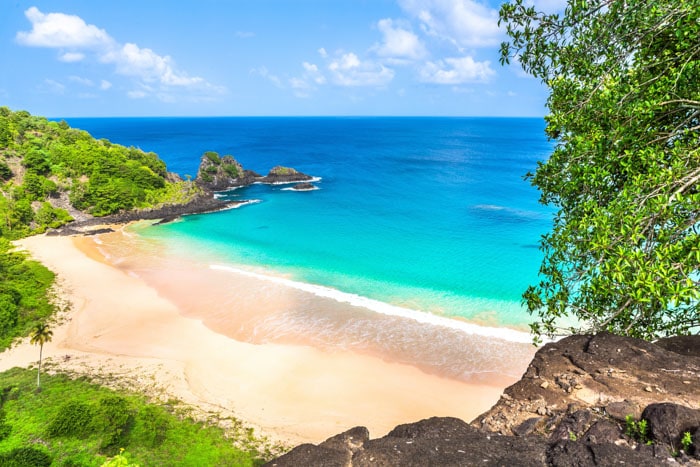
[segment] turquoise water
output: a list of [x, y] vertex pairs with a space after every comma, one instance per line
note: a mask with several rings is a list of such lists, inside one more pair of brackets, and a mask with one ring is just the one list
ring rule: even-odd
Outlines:
[[224, 265], [287, 278], [296, 283], [321, 285], [342, 295], [368, 299], [417, 311], [503, 326], [523, 327], [529, 320], [519, 301], [526, 286], [536, 281], [540, 258], [536, 242], [550, 227], [550, 214], [537, 203], [538, 194], [522, 177], [552, 150], [543, 133], [544, 122], [540, 119], [464, 118], [111, 118], [107, 119], [68, 119], [70, 125], [88, 130], [93, 136], [159, 153], [173, 172], [195, 175], [201, 153], [210, 150], [232, 155], [247, 168], [265, 174], [273, 165], [286, 165], [320, 178], [315, 191], [295, 192], [280, 186], [255, 185], [223, 194], [225, 198], [257, 201], [237, 209], [211, 214], [184, 217], [183, 221], [139, 230], [141, 236], [166, 240], [175, 249]]

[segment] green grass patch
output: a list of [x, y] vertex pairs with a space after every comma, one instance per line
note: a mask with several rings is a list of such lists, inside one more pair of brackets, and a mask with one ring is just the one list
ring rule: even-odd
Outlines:
[[114, 391], [89, 382], [84, 378], [72, 379], [65, 375], [42, 375], [42, 391], [36, 392], [36, 372], [15, 368], [0, 374], [0, 461], [11, 459], [50, 459], [53, 466], [100, 466], [109, 459], [120, 455], [141, 466], [258, 466], [274, 454], [264, 447], [264, 442], [254, 437], [251, 430], [242, 430], [237, 438], [227, 437], [222, 429], [179, 417], [173, 407], [147, 403], [143, 396], [132, 393]]

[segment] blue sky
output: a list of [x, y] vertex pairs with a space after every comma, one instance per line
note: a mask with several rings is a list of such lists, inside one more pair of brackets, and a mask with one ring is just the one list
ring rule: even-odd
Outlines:
[[[0, 78], [0, 105], [50, 117], [105, 116], [300, 116], [317, 115], [544, 116], [547, 91], [539, 81], [527, 76], [516, 66], [500, 67], [498, 52], [504, 34], [497, 24], [499, 1], [485, 0], [138, 0], [102, 1], [88, 0], [38, 1], [4, 0], [0, 9], [0, 59], [4, 65]], [[551, 11], [561, 8], [566, 0], [533, 0], [539, 7]]]

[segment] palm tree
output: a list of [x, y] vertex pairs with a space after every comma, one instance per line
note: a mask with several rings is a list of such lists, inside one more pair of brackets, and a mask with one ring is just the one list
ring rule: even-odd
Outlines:
[[43, 346], [46, 342], [50, 342], [53, 335], [52, 331], [47, 324], [43, 323], [39, 323], [34, 326], [31, 332], [30, 337], [30, 342], [35, 345], [38, 344], [40, 345], [40, 353], [38, 370], [37, 377], [37, 388], [40, 388], [40, 376], [42, 357], [43, 350]]

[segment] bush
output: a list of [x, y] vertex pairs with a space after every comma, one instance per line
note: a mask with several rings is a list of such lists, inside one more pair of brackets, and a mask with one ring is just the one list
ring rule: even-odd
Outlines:
[[160, 407], [149, 405], [142, 408], [138, 414], [139, 424], [138, 436], [135, 429], [134, 436], [139, 438], [146, 445], [154, 448], [159, 446], [165, 441], [167, 433], [170, 427], [170, 420], [169, 415]]
[[5, 181], [10, 179], [13, 175], [12, 171], [6, 163], [2, 161], [0, 161], [0, 180], [1, 180]]
[[220, 157], [219, 157], [218, 153], [211, 151], [209, 151], [204, 154], [213, 164], [219, 165], [221, 161]]
[[118, 447], [128, 444], [127, 438], [134, 422], [133, 412], [128, 402], [125, 398], [118, 396], [105, 396], [98, 403], [98, 410], [94, 421], [102, 428], [104, 434], [101, 445], [101, 449], [105, 452], [114, 454]]
[[20, 447], [0, 455], [0, 464], [4, 467], [49, 467], [52, 462], [51, 456], [41, 449], [30, 447]]
[[94, 415], [93, 409], [87, 404], [79, 401], [69, 401], [60, 407], [56, 416], [50, 423], [48, 427], [48, 435], [51, 437], [57, 437], [61, 436], [82, 438], [94, 431], [93, 419]]

